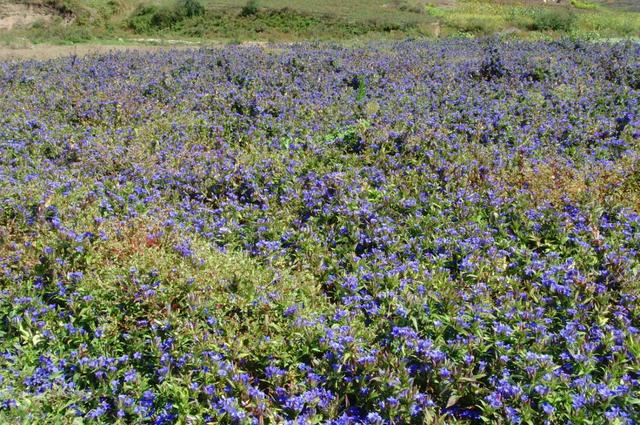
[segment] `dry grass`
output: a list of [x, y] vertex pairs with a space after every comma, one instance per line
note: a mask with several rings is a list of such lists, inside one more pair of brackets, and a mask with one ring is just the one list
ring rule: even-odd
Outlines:
[[171, 49], [189, 49], [198, 48], [200, 45], [162, 45], [140, 44], [102, 44], [86, 43], [88, 44], [64, 45], [32, 44], [22, 45], [17, 45], [13, 44], [5, 45], [0, 45], [0, 61], [5, 60], [40, 59], [49, 59], [76, 55], [80, 56], [96, 54], [104, 54], [113, 52], [138, 51], [148, 51], [150, 52]]
[[574, 203], [592, 202], [602, 204], [615, 199], [640, 213], [640, 187], [636, 184], [638, 164], [631, 159], [622, 159], [613, 167], [607, 167], [603, 165], [588, 168], [578, 167], [558, 161], [550, 161], [534, 164], [528, 160], [520, 162], [518, 168], [507, 170], [496, 176], [497, 181], [516, 191], [524, 191], [531, 199], [535, 206], [547, 203], [558, 206], [563, 204], [568, 200]]

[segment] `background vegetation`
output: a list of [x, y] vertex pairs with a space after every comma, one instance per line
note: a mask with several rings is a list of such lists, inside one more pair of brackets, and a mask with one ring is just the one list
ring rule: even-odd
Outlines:
[[640, 12], [634, 2], [616, 1], [571, 0], [561, 4], [546, 5], [541, 2], [525, 1], [449, 0], [382, 0], [322, 1], [249, 0], [245, 2], [229, 0], [87, 0], [59, 0], [0, 1], [0, 20], [2, 16], [2, 5], [24, 3], [43, 6], [59, 17], [47, 23], [38, 22], [4, 32], [1, 37], [5, 40], [25, 39], [32, 43], [45, 42], [68, 42], [75, 43], [89, 40], [146, 38], [195, 40], [250, 41], [296, 41], [310, 39], [339, 40], [363, 40], [384, 38], [401, 39], [409, 37], [469, 37], [500, 33], [511, 37], [541, 39], [567, 36], [585, 38], [636, 38], [640, 36]]

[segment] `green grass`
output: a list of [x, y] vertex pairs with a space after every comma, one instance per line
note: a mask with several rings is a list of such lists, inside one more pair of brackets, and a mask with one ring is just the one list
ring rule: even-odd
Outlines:
[[140, 36], [190, 40], [199, 39], [229, 41], [296, 41], [313, 39], [342, 40], [389, 38], [460, 36], [485, 36], [498, 33], [520, 38], [536, 39], [567, 36], [585, 38], [640, 38], [640, 13], [632, 11], [623, 0], [618, 9], [606, 1], [574, 0], [567, 6], [550, 5], [498, 4], [485, 0], [460, 0], [454, 4], [440, 0], [356, 0], [347, 1], [329, 0], [321, 2], [309, 0], [257, 0], [249, 7], [247, 2], [235, 0], [200, 0], [203, 10], [196, 14], [184, 13], [177, 0], [90, 0], [82, 2], [75, 0], [39, 0], [55, 9], [73, 11], [76, 20], [69, 25], [61, 19], [49, 24], [38, 23], [29, 28], [16, 29], [3, 35], [3, 39], [27, 39], [33, 42], [76, 43], [96, 39], [130, 38]]
[[505, 31], [515, 32], [525, 37], [540, 38], [538, 37], [565, 35], [594, 38], [627, 37], [640, 37], [640, 13], [626, 12], [597, 6], [583, 1], [575, 2], [579, 6], [565, 7], [552, 5], [528, 6], [494, 4], [490, 2], [460, 2], [455, 8], [431, 6], [427, 8], [427, 13], [442, 22], [448, 34], [455, 32], [472, 35], [487, 34]]

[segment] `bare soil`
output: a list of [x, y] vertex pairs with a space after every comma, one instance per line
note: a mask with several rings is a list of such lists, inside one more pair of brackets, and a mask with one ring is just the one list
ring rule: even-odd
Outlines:
[[11, 30], [20, 27], [27, 27], [38, 22], [48, 23], [58, 18], [62, 18], [58, 12], [54, 9], [39, 5], [16, 3], [0, 3], [0, 30]]
[[20, 47], [0, 46], [0, 61], [7, 61], [31, 59], [35, 59], [42, 60], [74, 55], [80, 56], [94, 54], [104, 54], [116, 51], [125, 51], [129, 50], [142, 51], [157, 51], [165, 49], [184, 49], [197, 48], [201, 46], [183, 45], [112, 45], [90, 44], [82, 44], [66, 46], [64, 45], [43, 45], [39, 44], [25, 47]]

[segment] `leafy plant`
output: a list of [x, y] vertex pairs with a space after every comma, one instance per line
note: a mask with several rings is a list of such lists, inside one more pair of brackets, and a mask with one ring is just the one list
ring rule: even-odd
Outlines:
[[508, 71], [503, 61], [502, 57], [496, 44], [492, 43], [484, 50], [484, 57], [480, 65], [479, 73], [482, 78], [489, 80], [504, 77]]
[[204, 15], [205, 10], [202, 4], [197, 0], [180, 0], [172, 6], [166, 5], [161, 6], [153, 5], [146, 5], [140, 6], [128, 20], [128, 27], [138, 33], [152, 33], [160, 30], [171, 29], [185, 19], [198, 17]]
[[576, 8], [586, 10], [594, 10], [598, 9], [598, 5], [589, 1], [579, 0], [571, 0], [571, 5]]
[[198, 0], [180, 0], [176, 6], [179, 13], [185, 16], [190, 18], [204, 15], [205, 9], [201, 2]]
[[258, 0], [247, 0], [247, 3], [242, 7], [240, 15], [244, 17], [251, 16], [253, 16], [257, 14], [259, 10], [259, 4]]
[[176, 8], [164, 7], [154, 5], [140, 6], [128, 21], [128, 26], [137, 33], [152, 33], [161, 30], [171, 28], [184, 18]]
[[577, 19], [576, 14], [569, 10], [561, 8], [556, 9], [548, 8], [541, 10], [536, 10], [533, 14], [533, 20], [528, 29], [542, 31], [549, 30], [563, 32], [569, 32], [574, 29]]

